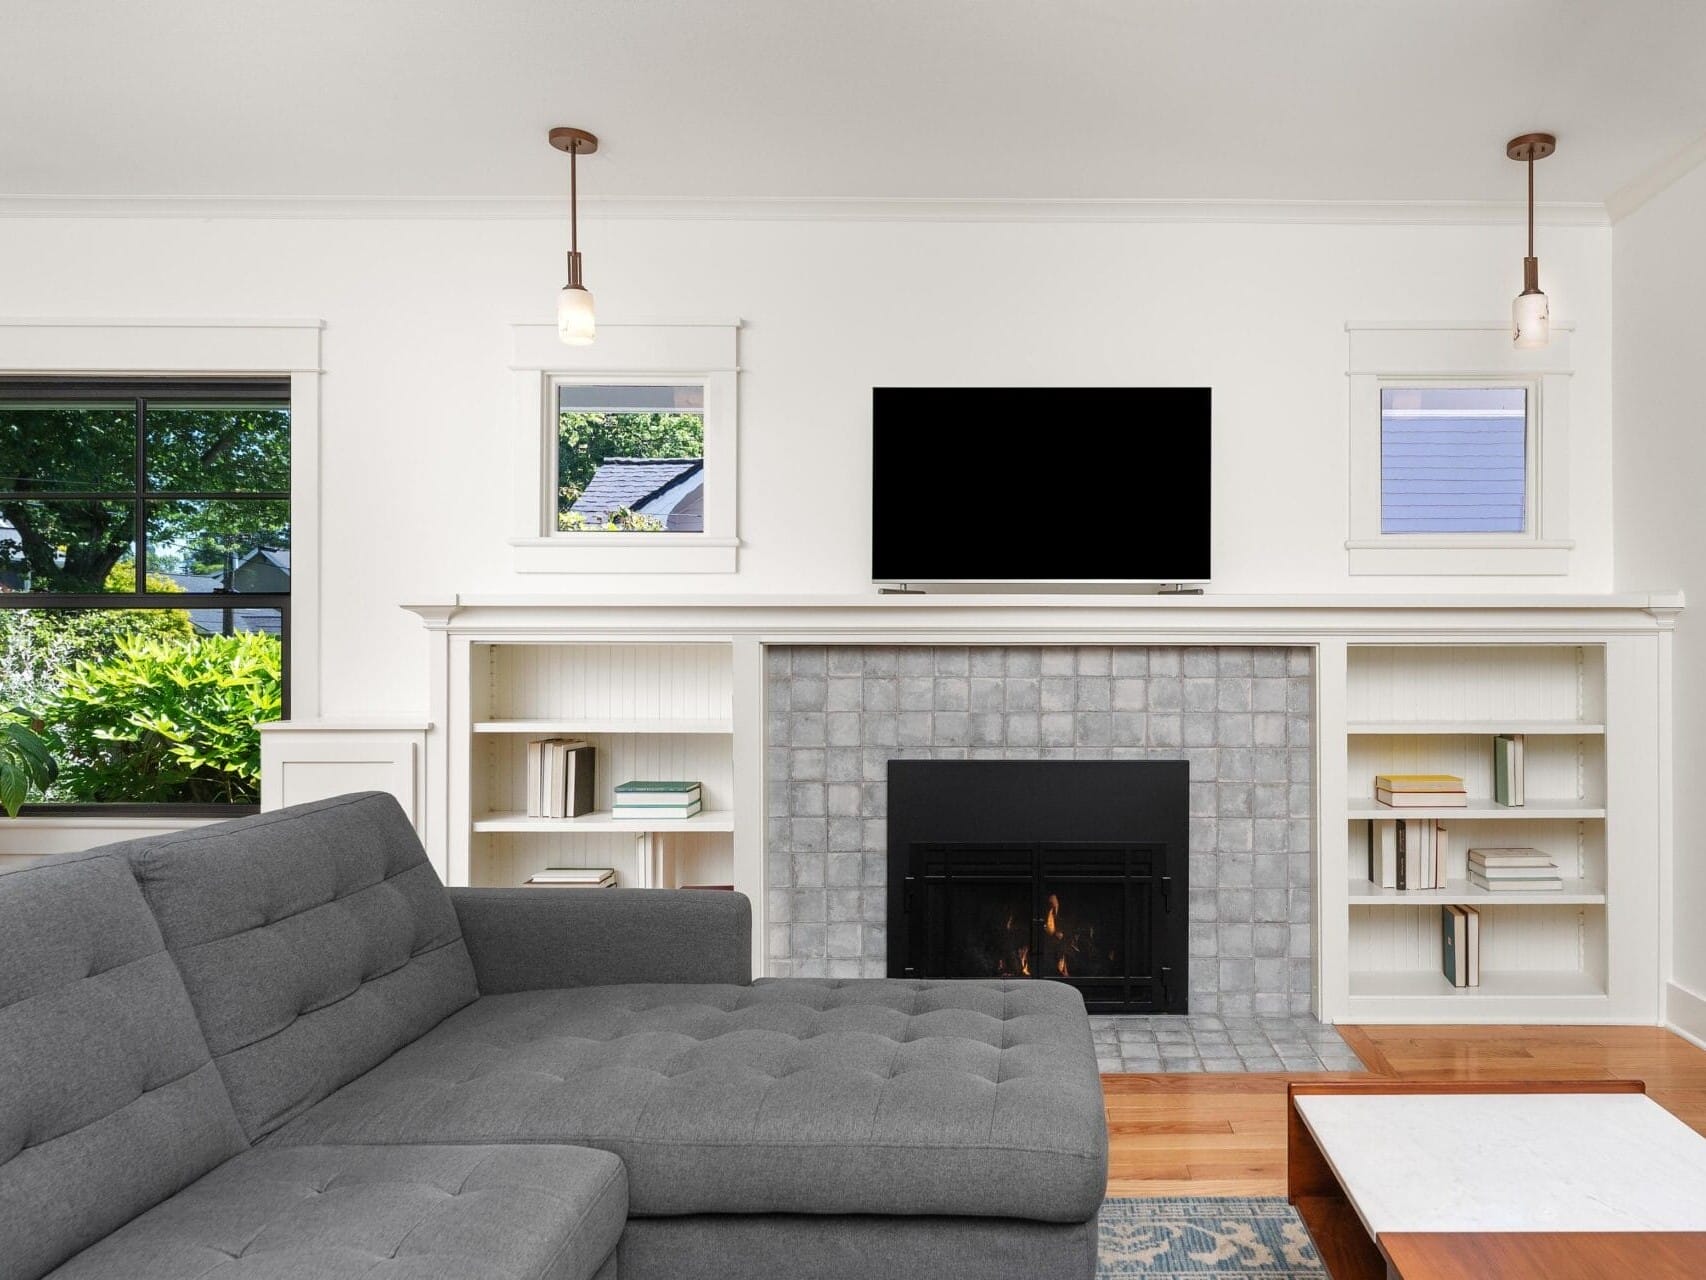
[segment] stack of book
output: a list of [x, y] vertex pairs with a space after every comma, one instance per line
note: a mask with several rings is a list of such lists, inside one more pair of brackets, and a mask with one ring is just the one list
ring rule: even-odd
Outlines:
[[1563, 884], [1559, 869], [1550, 855], [1531, 847], [1471, 848], [1467, 855], [1469, 883], [1490, 892], [1562, 890]]
[[594, 805], [594, 773], [595, 751], [592, 745], [582, 740], [569, 738], [547, 738], [527, 742], [527, 816], [554, 818], [573, 817], [592, 812]]
[[1480, 942], [1479, 913], [1472, 907], [1453, 904], [1441, 908], [1442, 946], [1442, 972], [1455, 988], [1480, 986]]
[[1375, 777], [1375, 798], [1383, 805], [1398, 808], [1465, 807], [1468, 801], [1463, 779], [1459, 776], [1444, 774], [1382, 774]]
[[635, 780], [616, 786], [612, 817], [619, 819], [647, 820], [691, 818], [702, 810], [702, 787], [698, 781], [661, 781]]
[[1404, 890], [1446, 888], [1449, 838], [1446, 823], [1432, 819], [1407, 819], [1379, 820], [1369, 819], [1368, 824], [1368, 877], [1371, 882], [1385, 888]]
[[603, 888], [614, 887], [616, 883], [616, 872], [609, 868], [548, 868], [535, 873], [524, 883], [530, 887], [587, 888]]
[[1513, 807], [1522, 807], [1525, 803], [1524, 765], [1524, 736], [1520, 734], [1503, 734], [1493, 738], [1493, 799], [1497, 804]]

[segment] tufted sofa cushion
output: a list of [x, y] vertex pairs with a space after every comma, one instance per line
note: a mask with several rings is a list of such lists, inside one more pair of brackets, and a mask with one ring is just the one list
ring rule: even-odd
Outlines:
[[240, 1121], [251, 1139], [262, 1136], [374, 1066], [476, 997], [475, 979], [453, 907], [401, 809], [389, 794], [363, 793], [108, 848], [128, 858], [183, 979]]
[[482, 998], [274, 1135], [273, 1143], [497, 1142], [523, 1140], [588, 1144], [619, 1154], [628, 1168], [632, 1214], [644, 1216], [704, 1213], [949, 1214], [1081, 1223], [1095, 1214], [1105, 1190], [1107, 1129], [1083, 1001], [1072, 988], [1047, 982], [779, 981], [745, 985], [634, 985], [523, 992]]
[[246, 1152], [52, 1272], [51, 1280], [444, 1280], [588, 1280], [615, 1248], [626, 1217], [626, 1182], [620, 1162], [605, 1152], [534, 1144], [515, 1147], [419, 1147], [267, 1149]]
[[77, 854], [0, 875], [0, 1100], [0, 1273], [12, 1280], [31, 1280], [247, 1147], [174, 964], [124, 860]]

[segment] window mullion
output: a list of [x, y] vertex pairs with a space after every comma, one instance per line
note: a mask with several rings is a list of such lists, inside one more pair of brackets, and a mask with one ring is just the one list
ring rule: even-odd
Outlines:
[[136, 398], [136, 448], [135, 475], [134, 589], [137, 595], [146, 594], [147, 536], [147, 510], [145, 496], [148, 459], [147, 452], [147, 400], [140, 396]]

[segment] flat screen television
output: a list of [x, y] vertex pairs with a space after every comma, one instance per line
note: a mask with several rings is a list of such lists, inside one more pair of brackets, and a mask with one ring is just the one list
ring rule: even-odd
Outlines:
[[1210, 578], [1211, 464], [1211, 389], [1205, 388], [881, 388], [873, 389], [872, 578], [878, 583], [1201, 583]]

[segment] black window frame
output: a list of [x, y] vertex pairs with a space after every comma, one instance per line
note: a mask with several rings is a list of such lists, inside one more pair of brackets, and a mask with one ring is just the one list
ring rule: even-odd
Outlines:
[[[232, 634], [237, 609], [277, 611], [280, 625], [281, 718], [289, 718], [291, 696], [291, 596], [289, 592], [228, 592], [164, 593], [147, 591], [147, 507], [151, 501], [287, 501], [294, 525], [294, 489], [277, 492], [149, 489], [148, 481], [148, 404], [152, 399], [163, 408], [181, 408], [186, 401], [214, 401], [222, 404], [291, 406], [291, 385], [289, 377], [209, 378], [102, 378], [0, 377], [0, 400], [10, 403], [65, 404], [91, 400], [132, 401], [135, 450], [131, 488], [119, 490], [2, 490], [0, 500], [133, 502], [134, 506], [133, 556], [136, 575], [134, 592], [0, 592], [0, 608], [80, 610], [199, 609], [223, 612], [223, 633]], [[77, 801], [26, 804], [21, 812], [26, 816], [205, 817], [228, 818], [258, 812], [259, 804]]]

